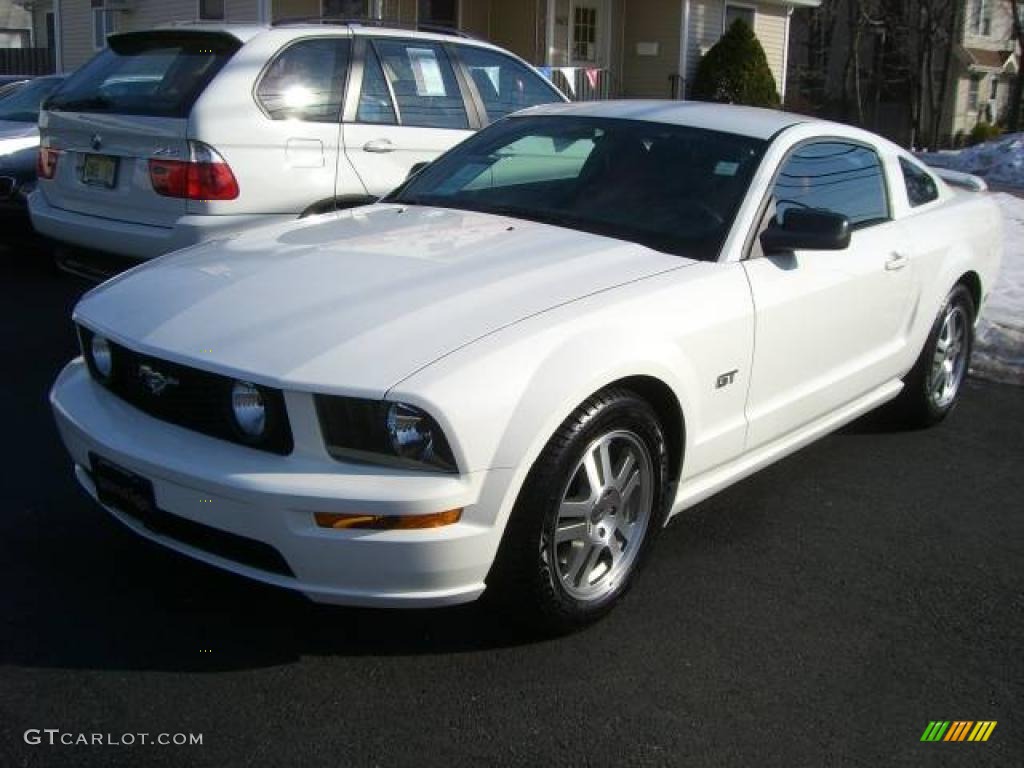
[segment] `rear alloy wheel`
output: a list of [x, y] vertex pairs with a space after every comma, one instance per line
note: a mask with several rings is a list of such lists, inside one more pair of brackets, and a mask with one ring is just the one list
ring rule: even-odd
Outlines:
[[904, 380], [904, 390], [898, 401], [902, 415], [914, 426], [930, 426], [944, 419], [957, 403], [969, 366], [973, 343], [975, 307], [970, 293], [964, 285], [957, 285], [947, 297], [934, 323], [926, 343], [914, 367]]
[[488, 598], [516, 611], [511, 617], [554, 631], [565, 631], [588, 623], [605, 614], [626, 592], [665, 519], [668, 464], [664, 434], [652, 407], [632, 391], [615, 388], [598, 393], [581, 405], [556, 431], [533, 466], [512, 513], [488, 583]]

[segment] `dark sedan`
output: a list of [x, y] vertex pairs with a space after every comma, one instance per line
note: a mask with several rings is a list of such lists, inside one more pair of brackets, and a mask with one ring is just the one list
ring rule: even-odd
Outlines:
[[63, 81], [63, 76], [47, 76], [34, 79], [20, 86], [5, 98], [0, 99], [0, 212], [25, 212], [25, 197], [35, 185], [39, 135], [37, 126], [39, 109], [42, 102]]

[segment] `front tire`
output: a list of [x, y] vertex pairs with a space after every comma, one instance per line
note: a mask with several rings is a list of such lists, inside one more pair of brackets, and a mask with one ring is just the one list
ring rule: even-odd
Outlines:
[[935, 321], [920, 355], [912, 370], [904, 380], [904, 390], [897, 402], [902, 417], [912, 426], [928, 427], [942, 421], [954, 408], [959, 399], [963, 382], [966, 377], [973, 348], [975, 315], [976, 311], [972, 296], [964, 285], [958, 283], [948, 295]]
[[668, 465], [665, 438], [657, 417], [650, 405], [630, 390], [613, 388], [590, 397], [558, 428], [533, 466], [513, 510], [495, 565], [487, 583], [493, 600], [516, 610], [516, 617], [549, 631], [564, 631], [583, 626], [606, 614], [626, 593], [665, 520]]

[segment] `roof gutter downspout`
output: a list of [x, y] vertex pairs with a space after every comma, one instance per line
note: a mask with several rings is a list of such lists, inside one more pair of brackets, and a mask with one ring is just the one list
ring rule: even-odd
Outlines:
[[685, 101], [688, 79], [689, 35], [691, 4], [690, 0], [683, 0], [682, 7], [681, 37], [680, 42], [679, 74], [681, 78], [681, 89], [680, 98]]
[[63, 74], [63, 64], [62, 13], [62, 0], [54, 0], [53, 4], [54, 24], [54, 58], [55, 72], [58, 74]]

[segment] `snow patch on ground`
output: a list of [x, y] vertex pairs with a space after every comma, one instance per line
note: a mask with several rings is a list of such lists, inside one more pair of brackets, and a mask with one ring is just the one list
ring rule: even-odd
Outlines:
[[923, 161], [931, 165], [977, 175], [985, 179], [990, 185], [1020, 189], [1024, 189], [1024, 133], [1015, 133], [1006, 135], [998, 139], [957, 151], [922, 153], [918, 155]]
[[981, 377], [1024, 386], [1024, 199], [1004, 193], [999, 193], [994, 196], [1003, 213], [1005, 225], [1004, 254], [1000, 274], [979, 321], [971, 372]]

